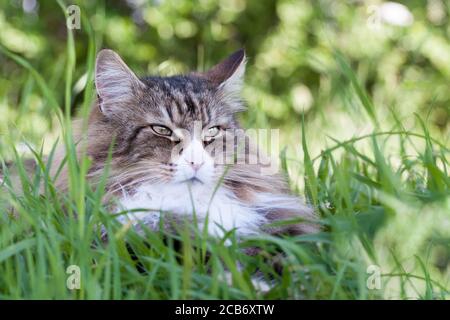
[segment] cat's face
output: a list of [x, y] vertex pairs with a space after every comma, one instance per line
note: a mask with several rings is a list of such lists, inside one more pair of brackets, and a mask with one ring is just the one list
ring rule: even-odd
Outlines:
[[119, 184], [125, 185], [131, 180], [133, 184], [140, 183], [189, 183], [210, 185], [218, 181], [224, 173], [225, 168], [223, 164], [226, 141], [233, 141], [234, 129], [239, 129], [234, 114], [244, 108], [239, 98], [245, 66], [245, 55], [242, 50], [237, 52], [205, 73], [194, 73], [184, 76], [162, 77], [149, 77], [138, 79], [117, 54], [110, 50], [102, 50], [97, 57], [96, 68], [96, 85], [102, 117], [101, 121], [115, 138], [115, 145], [113, 159], [120, 171], [116, 176]]

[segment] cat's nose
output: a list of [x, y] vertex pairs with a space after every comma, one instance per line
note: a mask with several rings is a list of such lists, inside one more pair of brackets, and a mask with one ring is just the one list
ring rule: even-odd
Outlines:
[[187, 161], [186, 159], [186, 162], [192, 167], [194, 171], [198, 171], [204, 164], [205, 162], [203, 161], [199, 163], [191, 161]]

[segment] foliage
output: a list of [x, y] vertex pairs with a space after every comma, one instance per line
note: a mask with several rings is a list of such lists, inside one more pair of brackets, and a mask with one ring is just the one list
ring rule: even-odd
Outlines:
[[[6, 165], [0, 197], [0, 298], [236, 298], [294, 298], [355, 299], [386, 298], [449, 298], [450, 269], [449, 114], [450, 93], [447, 89], [450, 76], [449, 5], [444, 1], [404, 1], [414, 16], [413, 25], [402, 27], [383, 23], [375, 28], [370, 22], [370, 3], [362, 1], [211, 1], [132, 1], [122, 2], [78, 1], [82, 14], [82, 29], [66, 32], [63, 2], [39, 1], [34, 10], [23, 10], [19, 1], [2, 2], [0, 14], [0, 151], [3, 160], [12, 160], [18, 168], [23, 192], [14, 191]], [[70, 122], [73, 116], [86, 114], [94, 96], [92, 76], [95, 53], [101, 47], [114, 48], [140, 74], [150, 73], [169, 74], [207, 68], [241, 46], [246, 48], [249, 58], [244, 94], [250, 110], [241, 118], [248, 127], [280, 128], [285, 149], [281, 154], [282, 165], [295, 191], [305, 194], [321, 217], [324, 231], [317, 235], [285, 238], [260, 237], [227, 246], [223, 242], [197, 235], [193, 240], [182, 231], [179, 239], [148, 232], [144, 241], [133, 230], [118, 224], [100, 204], [102, 188], [93, 189], [84, 179], [90, 160], [79, 161], [69, 152], [71, 190], [63, 197], [56, 192], [43, 154], [51, 155], [57, 136], [63, 128], [62, 141], [73, 151]], [[66, 288], [66, 268], [73, 264], [79, 265], [83, 276], [81, 290], [71, 291]], [[250, 277], [256, 269], [273, 282], [273, 289], [265, 294], [254, 289]], [[367, 267], [372, 264], [381, 268], [382, 290], [372, 290], [367, 287]], [[278, 275], [263, 257], [280, 251], [284, 253], [282, 274]], [[34, 175], [29, 179], [22, 170], [22, 152], [39, 163]], [[257, 244], [264, 253], [250, 258], [237, 249]], [[104, 224], [112, 236], [106, 244], [100, 240], [99, 224]], [[219, 278], [225, 267], [231, 271], [233, 282], [231, 287]], [[128, 252], [132, 249], [141, 264], [138, 268]], [[177, 240], [182, 242], [181, 252], [175, 248]], [[10, 206], [20, 219], [11, 217]], [[44, 194], [39, 194], [39, 184], [44, 186]]]

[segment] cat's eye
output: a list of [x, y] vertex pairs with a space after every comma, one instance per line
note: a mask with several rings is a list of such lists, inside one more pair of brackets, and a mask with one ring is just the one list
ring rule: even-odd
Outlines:
[[205, 137], [209, 138], [213, 138], [217, 136], [221, 132], [220, 127], [216, 126], [214, 127], [212, 127], [207, 130], [205, 134]]
[[164, 126], [156, 125], [152, 125], [151, 128], [156, 134], [163, 136], [168, 136], [168, 137], [172, 135], [172, 130]]

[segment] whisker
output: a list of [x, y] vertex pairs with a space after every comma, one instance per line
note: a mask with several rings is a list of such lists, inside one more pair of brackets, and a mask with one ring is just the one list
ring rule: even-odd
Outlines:
[[118, 187], [110, 191], [114, 193], [118, 191], [122, 188], [128, 188], [135, 185], [149, 182], [154, 183], [161, 183], [166, 182], [169, 180], [162, 177], [158, 177], [152, 176], [150, 177], [145, 177], [138, 179], [131, 180], [130, 182], [123, 184], [123, 181], [119, 181], [115, 182], [108, 187], [111, 188], [115, 186], [119, 186]]

